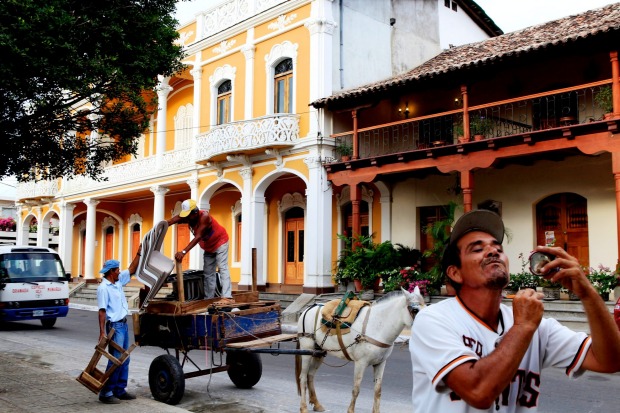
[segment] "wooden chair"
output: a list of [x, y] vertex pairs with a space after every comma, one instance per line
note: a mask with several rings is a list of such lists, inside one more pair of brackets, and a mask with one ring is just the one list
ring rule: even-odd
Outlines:
[[[132, 350], [136, 347], [135, 343], [131, 345], [129, 349], [125, 350], [118, 344], [112, 340], [115, 331], [112, 327], [106, 337], [102, 338], [100, 342], [95, 347], [95, 351], [88, 365], [76, 380], [95, 393], [98, 394], [116, 368], [124, 363], [129, 356]], [[102, 355], [111, 360], [113, 364], [110, 369], [104, 372], [98, 369], [97, 365]], [[120, 358], [114, 357], [106, 350], [110, 344], [115, 349], [122, 353]]]

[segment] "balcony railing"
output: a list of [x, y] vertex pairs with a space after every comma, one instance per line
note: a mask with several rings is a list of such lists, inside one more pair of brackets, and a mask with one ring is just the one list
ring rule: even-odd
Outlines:
[[191, 167], [195, 166], [191, 148], [185, 148], [164, 153], [160, 165], [158, 165], [157, 156], [152, 156], [145, 158], [122, 163], [107, 167], [102, 175], [103, 181], [96, 181], [90, 178], [82, 176], [78, 176], [63, 180], [62, 187], [62, 191], [65, 196], [79, 192], [102, 189], [118, 185], [141, 181], [145, 179], [156, 177], [162, 174], [186, 170]]
[[199, 33], [197, 40], [211, 36], [216, 33], [231, 27], [240, 22], [247, 19], [276, 5], [284, 2], [287, 0], [230, 0], [217, 6], [197, 18], [203, 20], [203, 33]]
[[[540, 94], [470, 107], [468, 111], [470, 136], [481, 135], [483, 139], [508, 136], [549, 129], [567, 127], [574, 125], [603, 120], [605, 111], [595, 98], [602, 88], [609, 87], [608, 82], [597, 82], [579, 87], [562, 89]], [[426, 149], [458, 143], [458, 130], [463, 128], [463, 110], [454, 110], [448, 112], [360, 129], [357, 133], [358, 158], [371, 158], [379, 156]], [[354, 133], [351, 131], [332, 135], [336, 141], [336, 146], [346, 142], [353, 147]]]
[[41, 181], [32, 181], [18, 184], [16, 188], [16, 199], [19, 200], [34, 199], [51, 198], [55, 197], [58, 192], [58, 180], [43, 180]]
[[207, 132], [196, 137], [197, 152], [195, 161], [203, 163], [212, 160], [225, 159], [225, 155], [259, 150], [263, 148], [278, 148], [294, 146], [299, 140], [299, 116], [288, 114], [276, 114], [250, 120], [230, 123], [216, 127]]

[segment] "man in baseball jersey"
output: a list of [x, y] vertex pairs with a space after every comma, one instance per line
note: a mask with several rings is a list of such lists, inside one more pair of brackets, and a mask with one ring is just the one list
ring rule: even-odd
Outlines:
[[542, 268], [545, 278], [561, 284], [580, 297], [589, 322], [591, 334], [573, 332], [553, 319], [543, 319], [543, 295], [531, 289], [520, 290], [515, 296], [511, 308], [501, 303], [503, 289], [509, 281], [508, 259], [503, 251], [504, 225], [498, 214], [487, 210], [477, 210], [464, 214], [455, 224], [442, 260], [443, 271], [457, 292], [455, 297], [427, 307], [418, 314], [414, 321], [410, 343], [413, 374], [413, 405], [415, 413], [430, 412], [454, 413], [487, 411], [536, 413], [541, 389], [541, 370], [546, 367], [562, 367], [569, 377], [578, 376], [586, 370], [610, 373], [620, 371], [620, 333], [604, 303], [587, 278], [577, 260], [559, 247], [537, 247], [536, 250], [557, 257]]

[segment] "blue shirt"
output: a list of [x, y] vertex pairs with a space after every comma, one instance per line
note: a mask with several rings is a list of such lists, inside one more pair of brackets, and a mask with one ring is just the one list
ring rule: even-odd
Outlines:
[[98, 308], [106, 311], [106, 320], [114, 322], [120, 321], [128, 315], [128, 304], [122, 287], [130, 281], [130, 275], [129, 270], [124, 270], [120, 272], [118, 281], [116, 283], [112, 283], [104, 277], [97, 289], [97, 298]]

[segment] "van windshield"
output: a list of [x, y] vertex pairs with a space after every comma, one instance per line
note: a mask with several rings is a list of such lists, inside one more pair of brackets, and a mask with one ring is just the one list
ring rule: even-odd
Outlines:
[[58, 281], [62, 281], [66, 280], [62, 264], [58, 256], [50, 253], [39, 253], [29, 252], [27, 253], [16, 253], [4, 254], [0, 256], [0, 279], [4, 279], [9, 278], [11, 282]]

